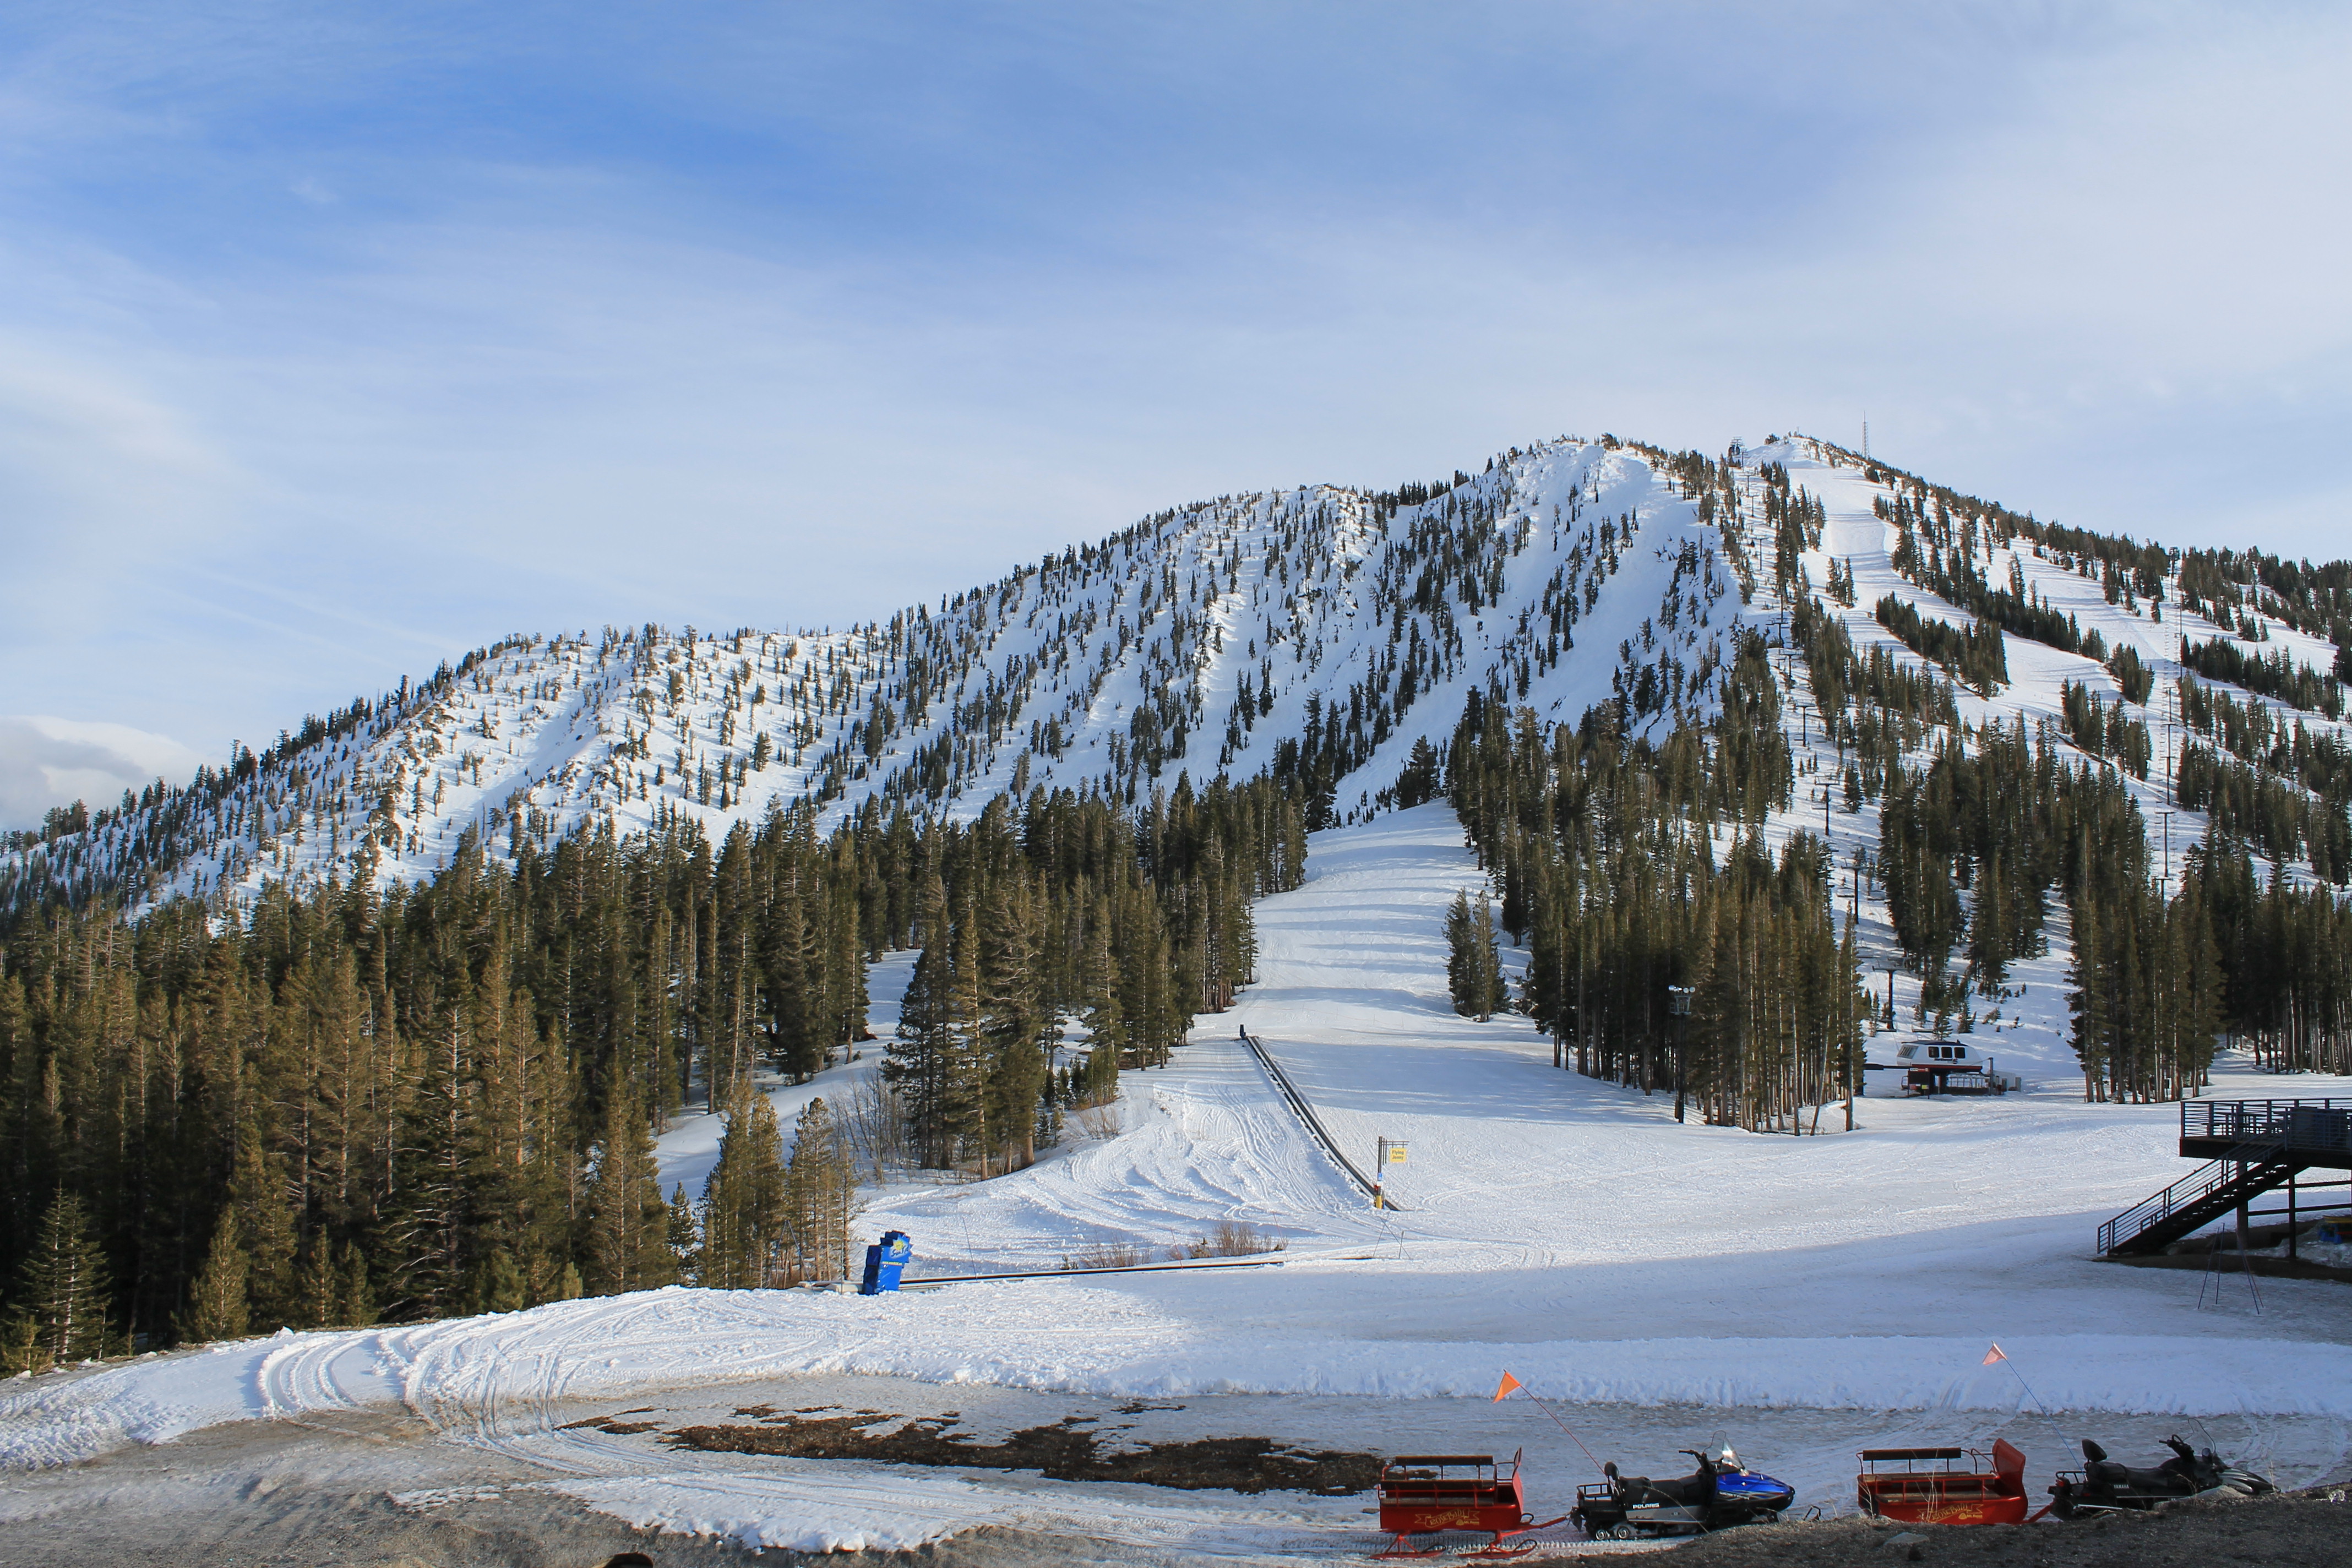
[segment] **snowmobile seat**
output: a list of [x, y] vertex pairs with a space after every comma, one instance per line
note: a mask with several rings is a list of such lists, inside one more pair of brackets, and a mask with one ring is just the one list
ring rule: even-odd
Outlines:
[[2182, 1473], [2188, 1468], [2177, 1458], [2155, 1468], [2136, 1468], [2107, 1459], [2103, 1447], [2087, 1437], [2081, 1442], [2086, 1462], [2085, 1476], [2092, 1484], [2116, 1490], [2141, 1493], [2186, 1495], [2199, 1489], [2194, 1473]]
[[1618, 1477], [1617, 1483], [1620, 1497], [1629, 1505], [1662, 1504], [1671, 1506], [1694, 1506], [1706, 1503], [1714, 1490], [1711, 1478], [1703, 1471], [1685, 1478], [1657, 1479], [1643, 1477]]

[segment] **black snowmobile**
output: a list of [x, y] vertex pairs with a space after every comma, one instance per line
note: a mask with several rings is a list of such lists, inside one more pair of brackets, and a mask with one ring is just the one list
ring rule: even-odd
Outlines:
[[2110, 1460], [2100, 1444], [2087, 1437], [2081, 1443], [2085, 1460], [2084, 1470], [2061, 1472], [2052, 1489], [2053, 1510], [2063, 1520], [2083, 1512], [2150, 1510], [2164, 1502], [2221, 1489], [2253, 1496], [2273, 1490], [2273, 1484], [2260, 1476], [2228, 1466], [2209, 1447], [2200, 1454], [2175, 1435], [2164, 1441], [2174, 1456], [2153, 1468], [2135, 1468]]
[[1580, 1486], [1570, 1519], [1591, 1540], [1628, 1540], [1696, 1533], [1753, 1522], [1773, 1522], [1793, 1498], [1793, 1488], [1740, 1465], [1732, 1450], [1726, 1447], [1719, 1459], [1699, 1450], [1681, 1450], [1694, 1458], [1698, 1468], [1687, 1477], [1667, 1479], [1622, 1476], [1614, 1461], [1604, 1466], [1605, 1482]]

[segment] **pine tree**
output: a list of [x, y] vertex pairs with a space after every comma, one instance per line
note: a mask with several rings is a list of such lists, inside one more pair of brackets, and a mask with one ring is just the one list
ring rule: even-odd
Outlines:
[[1112, 942], [1118, 958], [1121, 984], [1120, 1005], [1131, 1047], [1139, 1062], [1147, 1067], [1166, 1066], [1171, 1046], [1181, 1037], [1191, 1017], [1179, 1000], [1169, 948], [1169, 935], [1159, 907], [1144, 889], [1129, 887], [1118, 903]]
[[[1297, 884], [1304, 858], [1301, 784], [1179, 785], [1142, 816], [1092, 793], [1041, 790], [964, 821], [922, 818], [895, 800], [870, 802], [822, 838], [814, 805], [778, 813], [718, 854], [692, 820], [670, 812], [625, 837], [606, 820], [552, 840], [522, 813], [495, 857], [473, 833], [442, 871], [421, 882], [298, 889], [277, 880], [231, 920], [211, 900], [168, 900], [133, 920], [98, 900], [7, 923], [0, 963], [0, 1263], [13, 1271], [52, 1192], [69, 1185], [103, 1214], [107, 1244], [132, 1265], [118, 1306], [134, 1329], [227, 1331], [226, 1291], [242, 1290], [246, 1329], [439, 1314], [512, 1300], [509, 1264], [527, 1302], [652, 1283], [675, 1270], [667, 1210], [649, 1227], [627, 1188], [656, 1197], [643, 1145], [698, 1078], [720, 1095], [771, 1019], [770, 956], [796, 948], [815, 1043], [831, 1047], [863, 1034], [865, 965], [877, 950], [927, 946], [887, 1081], [919, 1134], [905, 1142], [929, 1164], [1003, 1171], [1051, 1140], [1061, 1106], [1114, 1097], [1119, 1058], [1162, 1066], [1198, 1008], [1222, 1006], [1250, 974], [1249, 898]], [[1048, 1093], [1037, 1043], [1072, 1006], [1091, 1013], [1099, 1048]], [[1376, 692], [1333, 715], [1368, 736], [1385, 721]], [[282, 810], [240, 795], [228, 812], [238, 831]], [[389, 801], [369, 840], [414, 844]], [[1320, 790], [1337, 777], [1336, 724], [1312, 779]], [[1188, 721], [1175, 703], [1155, 718], [1161, 747]], [[415, 783], [415, 805], [447, 775]], [[647, 1235], [660, 1254], [626, 1256]]]
[[487, 1252], [476, 1268], [470, 1289], [469, 1310], [474, 1313], [504, 1313], [518, 1310], [528, 1304], [523, 1278], [510, 1253], [504, 1247], [495, 1247]]
[[332, 1258], [331, 1246], [322, 1233], [315, 1233], [298, 1255], [295, 1270], [294, 1310], [287, 1326], [307, 1328], [336, 1324], [339, 1321], [340, 1279]]
[[17, 1312], [0, 1320], [0, 1377], [14, 1378], [26, 1373], [37, 1374], [52, 1370], [54, 1359], [41, 1342], [39, 1326], [29, 1313]]
[[927, 879], [921, 894], [920, 928], [923, 943], [901, 1004], [900, 1021], [882, 1070], [886, 1080], [899, 1096], [921, 1166], [940, 1169], [951, 1163], [953, 1129], [950, 1110], [950, 1079], [956, 1041], [952, 1008], [951, 943], [944, 884], [935, 876]]
[[572, 1197], [578, 1168], [572, 1141], [577, 1113], [577, 1079], [557, 1032], [538, 1025], [531, 994], [514, 984], [509, 966], [510, 943], [500, 921], [470, 1009], [475, 1042], [474, 1128], [466, 1182], [473, 1262], [469, 1292], [476, 1310], [513, 1310], [489, 1306], [488, 1291], [507, 1299], [506, 1269], [519, 1277], [523, 1305], [545, 1299], [571, 1249], [573, 1226]]
[[799, 879], [796, 873], [775, 898], [767, 944], [765, 989], [769, 1001], [771, 1047], [780, 1066], [793, 1083], [806, 1082], [824, 1064], [825, 1026], [816, 993], [821, 990], [822, 968], [812, 948], [818, 936], [808, 922]]
[[681, 1283], [701, 1283], [702, 1252], [700, 1233], [694, 1211], [681, 1181], [675, 1188], [669, 1206], [666, 1239], [676, 1263], [677, 1277]]
[[264, 1326], [285, 1325], [303, 1316], [295, 1272], [298, 1239], [281, 1160], [264, 1151], [257, 1127], [248, 1120], [241, 1129], [229, 1188], [227, 1215], [233, 1215], [237, 1244], [243, 1254], [252, 1318]]
[[1425, 735], [1415, 739], [1405, 766], [1394, 786], [1394, 800], [1401, 809], [1416, 806], [1436, 797], [1440, 790], [1440, 765], [1436, 752]]
[[982, 1151], [984, 1163], [993, 1153], [997, 1171], [1020, 1169], [1034, 1162], [1036, 1115], [1048, 1068], [1043, 1043], [1047, 1023], [1042, 994], [1034, 906], [1028, 895], [1007, 879], [992, 897], [980, 945], [981, 991], [975, 1033], [984, 1050], [984, 1123], [994, 1130], [994, 1149]]
[[1472, 1016], [1481, 1022], [1487, 1021], [1503, 1005], [1504, 996], [1497, 939], [1491, 903], [1483, 896], [1476, 900], [1472, 930]]
[[781, 1133], [772, 1105], [766, 1096], [745, 1089], [727, 1109], [727, 1127], [706, 1186], [702, 1218], [703, 1247], [701, 1283], [708, 1288], [725, 1289], [761, 1289], [771, 1284], [778, 1249], [784, 1244], [788, 1219]]
[[20, 1266], [14, 1295], [17, 1308], [34, 1325], [34, 1343], [58, 1364], [102, 1356], [110, 1346], [113, 1331], [110, 1319], [112, 1287], [110, 1270], [95, 1238], [88, 1210], [78, 1193], [58, 1191], [34, 1231], [34, 1246]]
[[945, 1141], [952, 1161], [976, 1159], [982, 1177], [991, 1176], [990, 1052], [979, 1031], [982, 1005], [981, 935], [969, 898], [960, 903], [950, 938], [946, 1018], [950, 1042], [947, 1057], [946, 1089], [942, 1108]]
[[1466, 889], [1458, 893], [1447, 912], [1444, 928], [1448, 947], [1447, 975], [1449, 991], [1457, 1013], [1485, 1022], [1503, 1005], [1503, 984], [1491, 904], [1482, 893], [1474, 902]]
[[1459, 889], [1445, 916], [1444, 931], [1448, 952], [1446, 968], [1448, 989], [1457, 1013], [1467, 1013], [1473, 983], [1473, 925], [1467, 891]]
[[858, 1040], [866, 1035], [869, 1001], [867, 986], [867, 949], [861, 938], [859, 900], [845, 889], [826, 899], [825, 921], [812, 936], [812, 946], [823, 949], [824, 995], [823, 1033], [817, 1043], [817, 1065], [822, 1068], [831, 1048], [839, 1046], [845, 1060]]
[[2072, 956], [2068, 1001], [2074, 1021], [2073, 1046], [2085, 1075], [2085, 1100], [2105, 1100], [2105, 1085], [2110, 1060], [2111, 1013], [2104, 923], [2094, 900], [2085, 893], [2073, 900]]
[[2011, 953], [2012, 922], [2006, 870], [2002, 858], [1996, 853], [1979, 868], [1969, 924], [1969, 962], [1979, 983], [1989, 987], [1999, 984], [2005, 976]]
[[249, 1325], [248, 1283], [246, 1256], [234, 1214], [225, 1211], [217, 1220], [203, 1267], [193, 1285], [188, 1310], [181, 1329], [184, 1337], [198, 1342], [230, 1340], [245, 1336]]
[[654, 1289], [675, 1281], [675, 1261], [667, 1247], [667, 1205], [658, 1189], [658, 1174], [652, 1137], [633, 1083], [608, 1095], [603, 1138], [598, 1148], [596, 1168], [587, 1192], [587, 1224], [593, 1282], [598, 1295]]
[[842, 1140], [838, 1125], [822, 1097], [806, 1105], [797, 1121], [786, 1185], [793, 1272], [801, 1279], [846, 1279], [849, 1271], [850, 1229], [857, 1209], [855, 1165]]
[[1084, 984], [1087, 1005], [1082, 1020], [1089, 1037], [1088, 1089], [1091, 1097], [1097, 1073], [1097, 1059], [1107, 1062], [1115, 1084], [1118, 1058], [1130, 1045], [1127, 1025], [1120, 1001], [1117, 973], [1110, 954], [1108, 910], [1098, 909], [1092, 922], [1084, 962]]
[[373, 1295], [365, 1258], [355, 1244], [346, 1244], [342, 1261], [339, 1321], [350, 1327], [371, 1327], [380, 1320]]
[[[399, 1261], [395, 1292], [428, 1316], [457, 1309], [466, 1292], [468, 1244], [478, 1215], [472, 1193], [484, 1127], [478, 1104], [479, 1082], [468, 998], [442, 995], [418, 1032], [415, 1077], [399, 1152], [398, 1216], [393, 1227]], [[267, 1322], [271, 1279], [256, 1257], [254, 1292], [257, 1313]]]

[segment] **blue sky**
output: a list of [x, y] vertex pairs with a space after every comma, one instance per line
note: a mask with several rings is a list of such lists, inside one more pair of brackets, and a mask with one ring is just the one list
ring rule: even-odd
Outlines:
[[655, 620], [714, 627], [844, 624], [960, 587], [1182, 500], [1265, 485], [1436, 476], [1534, 437], [1606, 430], [1707, 448], [1790, 427], [1857, 440], [1916, 470], [2065, 521], [2185, 543], [2250, 542], [2314, 557], [2352, 553], [2341, 443], [2352, 408], [2352, 310], [2341, 281], [2352, 216], [2352, 13], [2324, 5], [897, 5], [761, 4], [399, 6], [14, 5], [0, 24], [0, 823], [251, 742], [505, 634]]

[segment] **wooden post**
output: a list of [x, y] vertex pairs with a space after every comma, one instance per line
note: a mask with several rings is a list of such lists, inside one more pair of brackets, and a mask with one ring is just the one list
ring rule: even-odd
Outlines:
[[2298, 1259], [2297, 1235], [2297, 1173], [2291, 1170], [2288, 1179], [2288, 1224], [2286, 1242], [2286, 1258], [2291, 1261]]

